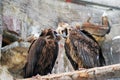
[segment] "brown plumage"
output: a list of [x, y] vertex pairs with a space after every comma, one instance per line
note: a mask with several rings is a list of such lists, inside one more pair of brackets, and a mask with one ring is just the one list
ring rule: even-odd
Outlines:
[[68, 31], [62, 34], [67, 34], [65, 42], [65, 48], [66, 54], [71, 63], [75, 70], [76, 70], [80, 68], [90, 68], [94, 67], [101, 66], [105, 65], [105, 61], [103, 56], [102, 53], [101, 49], [99, 45], [95, 39], [86, 31], [74, 28], [69, 28], [68, 30], [66, 27], [64, 31]]
[[92, 35], [96, 40], [97, 42], [98, 40], [98, 43], [102, 44], [105, 39], [105, 35], [110, 33], [111, 28], [108, 17], [107, 16], [105, 12], [102, 17], [102, 25], [100, 24], [95, 24], [90, 22], [90, 18], [91, 19], [90, 17], [86, 22], [83, 23], [81, 28], [86, 31], [88, 31], [91, 35], [92, 33]]
[[68, 57], [70, 61], [74, 68], [74, 69], [83, 68], [90, 68], [99, 66], [103, 66], [105, 63], [104, 57], [103, 57], [101, 49], [99, 45], [92, 36], [85, 31], [75, 30], [76, 29], [72, 30], [71, 29], [69, 36], [66, 40], [65, 44], [66, 54]]
[[27, 77], [35, 76], [36, 74], [45, 75], [49, 73], [51, 73], [53, 67], [58, 54], [58, 40], [57, 40], [58, 38], [56, 34], [56, 32], [51, 29], [46, 29], [43, 31], [42, 32], [40, 36], [37, 40], [33, 41], [33, 42], [30, 47], [28, 53], [28, 57], [27, 62], [25, 68], [25, 77], [24, 75], [25, 79]]
[[102, 16], [102, 25], [100, 24], [95, 24], [90, 22], [91, 17], [89, 17], [87, 21], [83, 23], [81, 28], [87, 31], [93, 35], [100, 36], [104, 36], [110, 32], [111, 28], [110, 24], [109, 23], [108, 17], [106, 16]]

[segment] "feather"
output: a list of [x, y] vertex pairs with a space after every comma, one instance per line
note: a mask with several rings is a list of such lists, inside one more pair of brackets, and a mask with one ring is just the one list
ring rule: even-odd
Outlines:
[[43, 75], [47, 75], [45, 74], [51, 73], [53, 67], [57, 57], [58, 53], [58, 48], [59, 50], [58, 45], [58, 43], [56, 39], [54, 39], [58, 37], [54, 34], [54, 31], [50, 29], [47, 29], [43, 31], [38, 39], [34, 41], [33, 42], [30, 47], [28, 53], [28, 55], [27, 62], [24, 69], [25, 73], [25, 77], [24, 75], [25, 78], [34, 76], [38, 74]]
[[[65, 45], [66, 53], [66, 54], [68, 57], [68, 58], [73, 66], [76, 71], [78, 68], [90, 68], [99, 66], [103, 66], [105, 63], [104, 57], [103, 56], [101, 52], [101, 49], [98, 43], [97, 42], [88, 32], [80, 30], [78, 30], [74, 29], [70, 31], [70, 33], [69, 37], [67, 37]], [[69, 42], [67, 42], [67, 39], [69, 39]], [[77, 64], [77, 68], [76, 66]]]

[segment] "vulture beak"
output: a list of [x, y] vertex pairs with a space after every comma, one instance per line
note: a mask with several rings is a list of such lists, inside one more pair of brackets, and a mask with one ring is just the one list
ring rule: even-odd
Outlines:
[[61, 34], [60, 34], [55, 31], [54, 32], [54, 37], [57, 41], [61, 40]]
[[72, 30], [71, 29], [65, 28], [62, 32], [62, 36], [63, 38], [67, 38], [68, 37], [70, 33], [68, 33]]

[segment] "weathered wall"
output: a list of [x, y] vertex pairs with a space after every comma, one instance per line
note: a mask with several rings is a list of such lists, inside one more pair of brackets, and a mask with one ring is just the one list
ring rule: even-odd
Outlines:
[[105, 54], [107, 65], [113, 64], [120, 63], [120, 30], [119, 32], [120, 28], [120, 25], [118, 24], [114, 25], [113, 25], [111, 29], [111, 31], [107, 36], [106, 34], [106, 39], [103, 44], [102, 49], [103, 47], [103, 53]]
[[[34, 0], [36, 1], [30, 0], [23, 0], [19, 1], [15, 0], [8, 1], [10, 0], [3, 0], [3, 24], [4, 28], [7, 27], [10, 29], [15, 30], [13, 31], [22, 32], [18, 30], [23, 26], [27, 28], [33, 26], [39, 26], [41, 28], [51, 27], [56, 28], [57, 24], [59, 21], [63, 21], [67, 22], [71, 24], [75, 22], [79, 22], [81, 23], [85, 21], [86, 21], [89, 16], [92, 16], [92, 20], [91, 21], [95, 23], [101, 23], [101, 17], [106, 8], [95, 8], [87, 6], [82, 6], [70, 3], [66, 3], [62, 1], [56, 0]], [[109, 17], [111, 22], [111, 24], [115, 24], [119, 22], [120, 20], [120, 16], [119, 11], [112, 10], [114, 11], [107, 11]]]

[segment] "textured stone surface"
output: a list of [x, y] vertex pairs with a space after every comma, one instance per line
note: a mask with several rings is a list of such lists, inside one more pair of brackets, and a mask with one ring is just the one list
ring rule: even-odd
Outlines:
[[7, 69], [7, 67], [5, 66], [0, 66], [0, 80], [13, 80], [13, 77]]
[[106, 58], [106, 61], [108, 65], [113, 64], [120, 63], [120, 53], [119, 55], [120, 51], [120, 30], [119, 32], [120, 28], [120, 26], [118, 23], [117, 25], [113, 25], [111, 29], [111, 31], [107, 36], [106, 34], [106, 39], [103, 44], [102, 49], [103, 47], [103, 52]]
[[[15, 0], [8, 1], [10, 0], [3, 0], [3, 24], [4, 28], [7, 27], [8, 29], [12, 29], [19, 32], [22, 26], [27, 28], [27, 29], [32, 26], [38, 26], [42, 29], [44, 28], [51, 27], [56, 28], [59, 21], [63, 21], [67, 22], [71, 24], [75, 22], [77, 22], [81, 23], [85, 21], [86, 21], [89, 16], [92, 16], [92, 20], [91, 21], [97, 24], [101, 23], [101, 17], [105, 9], [97, 8], [82, 6], [70, 3], [66, 3], [62, 1], [56, 0], [35, 0], [37, 1], [29, 0], [23, 0], [19, 1]], [[109, 19], [110, 19], [111, 24], [114, 24], [119, 22], [120, 20], [119, 15], [120, 17], [119, 11], [107, 11]]]

